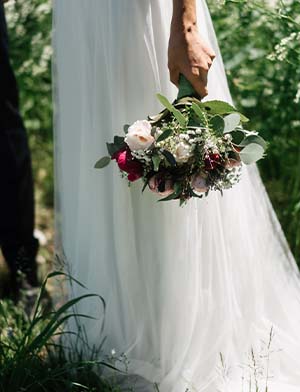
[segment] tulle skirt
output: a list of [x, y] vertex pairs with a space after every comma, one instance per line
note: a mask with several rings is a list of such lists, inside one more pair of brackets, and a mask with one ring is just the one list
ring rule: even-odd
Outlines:
[[[285, 392], [300, 391], [300, 282], [299, 273], [255, 166], [243, 168], [242, 182], [222, 195], [212, 192], [207, 199], [189, 201], [187, 206], [180, 208], [177, 201], [157, 204], [157, 197], [148, 191], [141, 193], [141, 182], [133, 183], [129, 190], [114, 164], [102, 171], [92, 168], [99, 157], [106, 154], [105, 142], [111, 140], [114, 134], [122, 132], [122, 125], [161, 111], [154, 93], [161, 92], [173, 100], [177, 90], [170, 84], [167, 66], [167, 48], [172, 6], [171, 0], [55, 0], [54, 11], [56, 163], [56, 196], [58, 251], [63, 251], [73, 275], [94, 292], [101, 294], [106, 302], [104, 331], [100, 331], [103, 314], [92, 300], [82, 302], [79, 311], [99, 317], [99, 321], [86, 321], [85, 325], [90, 342], [96, 344], [105, 336], [104, 353], [116, 352], [116, 357], [124, 352], [129, 362], [128, 374], [136, 374], [151, 382], [157, 382], [161, 391], [182, 392], [186, 390], [211, 392], [222, 391], [234, 392], [257, 391], [256, 384], [264, 391], [267, 377], [270, 392]], [[206, 4], [203, 0], [197, 2], [197, 15], [200, 32], [218, 54], [209, 73], [209, 99], [231, 100], [221, 57]], [[73, 295], [79, 295], [82, 289], [74, 287]]]

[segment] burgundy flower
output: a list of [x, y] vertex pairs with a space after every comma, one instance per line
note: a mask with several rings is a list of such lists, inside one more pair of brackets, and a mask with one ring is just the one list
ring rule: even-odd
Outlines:
[[142, 177], [143, 173], [143, 165], [138, 161], [133, 158], [130, 149], [126, 146], [112, 155], [112, 159], [115, 159], [120, 169], [125, 172], [128, 173], [128, 179], [131, 183], [137, 180]]
[[215, 154], [211, 153], [206, 155], [204, 161], [205, 165], [205, 169], [208, 171], [215, 169], [215, 168], [220, 162], [221, 157], [220, 156], [219, 154]]

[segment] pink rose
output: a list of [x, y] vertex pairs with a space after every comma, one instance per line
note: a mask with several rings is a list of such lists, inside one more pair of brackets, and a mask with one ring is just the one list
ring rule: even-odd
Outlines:
[[193, 189], [197, 192], [203, 193], [207, 191], [208, 189], [207, 185], [206, 176], [204, 173], [198, 173], [193, 176], [191, 180], [191, 185]]
[[128, 147], [124, 147], [124, 148], [120, 150], [112, 155], [112, 159], [115, 159], [120, 169], [125, 172], [128, 173], [128, 179], [131, 183], [137, 180], [143, 176], [143, 165], [138, 161], [133, 158], [130, 151]]
[[169, 179], [165, 179], [165, 177], [161, 175], [155, 175], [149, 179], [148, 185], [151, 191], [160, 195], [166, 197], [173, 193], [174, 191], [173, 185], [173, 181]]

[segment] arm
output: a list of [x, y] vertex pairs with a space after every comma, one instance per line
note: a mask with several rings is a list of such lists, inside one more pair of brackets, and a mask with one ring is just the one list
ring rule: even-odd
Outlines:
[[196, 0], [173, 0], [173, 15], [171, 23], [171, 28], [168, 53], [168, 65], [170, 73], [170, 78], [173, 83], [178, 86], [179, 74], [182, 73], [191, 83], [199, 95], [203, 97], [207, 95], [207, 75], [215, 55], [212, 49], [204, 41], [201, 37], [198, 31], [196, 12]]

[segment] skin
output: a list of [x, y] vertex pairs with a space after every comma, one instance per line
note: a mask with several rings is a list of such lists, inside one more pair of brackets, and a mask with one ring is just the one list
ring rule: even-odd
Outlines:
[[210, 68], [215, 57], [215, 53], [210, 47], [202, 38], [198, 30], [196, 11], [196, 0], [173, 0], [173, 14], [172, 18], [168, 52], [168, 64], [171, 82], [178, 86], [179, 74], [183, 74], [190, 82], [196, 91], [201, 97], [205, 97], [208, 93], [207, 86], [207, 76]]

